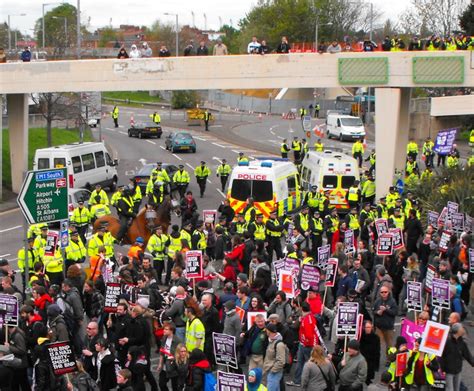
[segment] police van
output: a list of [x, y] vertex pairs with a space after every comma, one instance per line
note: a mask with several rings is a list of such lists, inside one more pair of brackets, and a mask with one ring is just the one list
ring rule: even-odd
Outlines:
[[325, 150], [321, 152], [310, 150], [305, 156], [302, 162], [301, 173], [301, 183], [302, 187], [305, 191], [309, 191], [313, 185], [318, 186], [318, 191], [325, 193], [329, 200], [330, 205], [335, 207], [342, 212], [348, 211], [348, 204], [346, 200], [346, 192], [353, 184], [355, 180], [360, 180], [360, 174], [357, 161], [352, 157], [335, 150]]
[[102, 142], [86, 142], [81, 144], [77, 143], [69, 144], [36, 150], [34, 161], [34, 170], [50, 169], [55, 168], [67, 168], [68, 178], [68, 183], [70, 188], [84, 188], [89, 189], [93, 188], [96, 184], [100, 184], [104, 187], [108, 187], [113, 191], [116, 186], [118, 178], [117, 168], [118, 160], [113, 160]]
[[302, 192], [299, 185], [300, 181], [299, 174], [296, 166], [287, 159], [268, 157], [261, 157], [249, 162], [242, 162], [233, 168], [227, 188], [227, 196], [233, 209], [236, 213], [243, 212], [247, 204], [247, 198], [252, 197], [254, 201], [254, 205], [267, 219], [271, 210], [278, 209], [278, 217], [296, 210], [301, 206], [302, 200]]

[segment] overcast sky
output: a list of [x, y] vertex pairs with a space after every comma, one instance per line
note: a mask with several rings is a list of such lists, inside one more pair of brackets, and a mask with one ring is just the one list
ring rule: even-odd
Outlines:
[[[203, 0], [199, 2], [191, 0], [81, 0], [82, 23], [86, 24], [89, 17], [91, 30], [109, 24], [111, 19], [113, 27], [117, 27], [121, 24], [150, 25], [157, 19], [175, 22], [174, 16], [162, 15], [166, 13], [179, 13], [179, 23], [192, 25], [192, 11], [195, 15], [195, 23], [198, 28], [204, 29], [205, 25], [204, 12], [207, 17], [207, 29], [218, 29], [220, 25], [219, 18], [222, 18], [222, 24], [229, 24], [232, 19], [233, 26], [237, 26], [237, 22], [251, 9], [252, 5], [256, 4], [258, 0]], [[8, 15], [12, 15], [11, 20], [12, 28], [18, 28], [24, 33], [31, 34], [36, 20], [42, 16], [42, 3], [51, 2], [56, 0], [0, 0], [0, 20], [7, 21]], [[396, 1], [384, 0], [372, 0], [373, 4], [384, 12], [384, 19], [389, 17], [393, 19], [410, 4], [410, 0], [400, 0]], [[45, 12], [54, 8], [54, 4], [45, 7]], [[66, 1], [75, 5], [75, 0]], [[27, 16], [14, 16], [22, 13]]]

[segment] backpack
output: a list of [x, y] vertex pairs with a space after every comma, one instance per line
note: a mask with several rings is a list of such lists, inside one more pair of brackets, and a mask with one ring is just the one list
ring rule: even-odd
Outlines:
[[216, 379], [213, 374], [212, 372], [205, 372], [204, 375], [204, 386], [203, 391], [215, 391], [217, 383]]
[[275, 352], [275, 357], [277, 353], [277, 347], [279, 343], [282, 343], [284, 345], [285, 349], [285, 354], [284, 371], [286, 371], [290, 369], [291, 368], [292, 360], [288, 346], [281, 340], [278, 340], [275, 344], [275, 348], [274, 346]]

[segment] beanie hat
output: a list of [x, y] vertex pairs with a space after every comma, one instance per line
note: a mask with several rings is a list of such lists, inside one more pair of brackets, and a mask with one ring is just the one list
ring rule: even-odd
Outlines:
[[360, 345], [358, 340], [355, 339], [351, 339], [348, 344], [348, 348], [359, 351], [360, 349]]
[[62, 313], [61, 308], [56, 304], [52, 304], [48, 306], [47, 311], [47, 316], [51, 318], [55, 318]]
[[266, 328], [267, 330], [273, 333], [277, 333], [277, 326], [274, 324], [271, 323], [266, 326]]
[[239, 273], [237, 277], [243, 282], [246, 283], [248, 282], [248, 278], [247, 274], [243, 273]]
[[229, 300], [225, 302], [224, 306], [227, 310], [231, 310], [235, 309], [236, 306], [234, 301], [230, 300]]

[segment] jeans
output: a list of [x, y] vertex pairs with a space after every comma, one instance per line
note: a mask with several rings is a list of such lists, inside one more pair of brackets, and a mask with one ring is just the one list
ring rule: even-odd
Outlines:
[[269, 372], [267, 376], [267, 390], [270, 391], [280, 391], [280, 382], [283, 376], [283, 371], [279, 371], [281, 372]]
[[446, 382], [445, 391], [459, 391], [460, 387], [461, 373], [455, 374], [448, 374], [447, 372], [446, 377]]
[[305, 363], [309, 360], [312, 351], [312, 347], [306, 347], [301, 344], [299, 344], [297, 355], [297, 360], [298, 360], [296, 369], [294, 377], [294, 383], [299, 384], [301, 384], [301, 380], [303, 368]]

